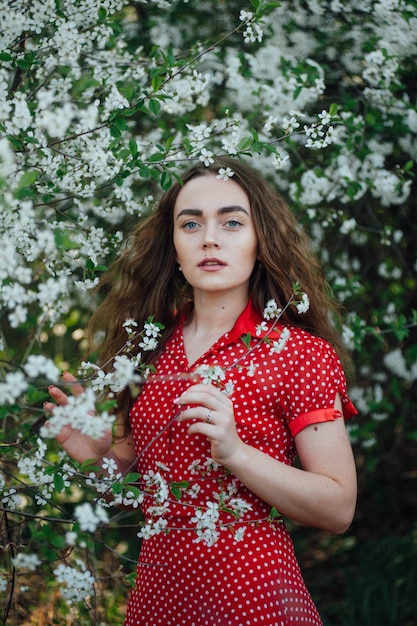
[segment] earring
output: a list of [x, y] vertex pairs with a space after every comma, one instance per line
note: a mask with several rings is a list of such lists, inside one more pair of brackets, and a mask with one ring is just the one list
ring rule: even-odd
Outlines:
[[182, 274], [182, 270], [181, 266], [178, 266], [179, 273], [180, 271]]

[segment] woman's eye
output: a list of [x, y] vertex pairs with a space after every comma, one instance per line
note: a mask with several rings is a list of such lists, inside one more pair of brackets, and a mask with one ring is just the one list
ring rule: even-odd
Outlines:
[[197, 222], [193, 221], [188, 221], [183, 224], [183, 228], [186, 230], [193, 230], [198, 227], [198, 226]]
[[236, 228], [237, 228], [242, 225], [240, 221], [233, 219], [231, 219], [226, 222], [226, 226], [233, 229]]

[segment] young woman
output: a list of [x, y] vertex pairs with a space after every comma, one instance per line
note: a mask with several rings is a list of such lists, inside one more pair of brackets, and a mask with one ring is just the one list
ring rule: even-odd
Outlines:
[[[177, 484], [176, 497], [167, 495], [160, 503], [149, 492], [142, 503], [150, 537], [143, 540], [138, 565], [137, 587], [131, 592], [125, 626], [237, 626], [261, 624], [266, 626], [321, 625], [320, 617], [306, 588], [282, 516], [339, 534], [351, 524], [356, 504], [356, 476], [354, 460], [343, 420], [357, 413], [347, 396], [341, 361], [345, 354], [329, 317], [338, 311], [328, 293], [320, 267], [309, 252], [307, 239], [284, 202], [255, 170], [237, 160], [222, 157], [208, 167], [197, 163], [163, 196], [155, 213], [139, 225], [129, 244], [102, 283], [107, 295], [92, 318], [92, 331], [105, 330], [100, 359], [105, 363], [122, 348], [126, 338], [123, 322], [132, 317], [140, 327], [151, 314], [165, 325], [164, 335], [152, 357], [157, 373], [133, 400], [128, 389], [119, 396], [118, 437], [89, 440], [67, 426], [57, 438], [65, 450], [77, 460], [112, 457], [123, 472], [137, 463], [138, 472], [147, 479], [162, 475], [167, 484]], [[58, 404], [65, 403], [67, 396], [55, 386], [50, 394]], [[293, 287], [296, 282], [308, 297], [301, 305]], [[266, 303], [282, 310], [264, 320]], [[74, 385], [74, 393], [82, 393], [81, 385]], [[234, 174], [223, 180], [228, 167]]]

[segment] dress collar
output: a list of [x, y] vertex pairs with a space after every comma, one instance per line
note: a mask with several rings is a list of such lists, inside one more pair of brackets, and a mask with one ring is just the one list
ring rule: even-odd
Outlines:
[[[239, 316], [231, 330], [225, 333], [216, 343], [224, 345], [235, 342], [241, 338], [250, 335], [252, 339], [261, 339], [267, 336], [272, 339], [278, 339], [282, 332], [282, 324], [278, 323], [271, 332], [270, 328], [274, 325], [274, 320], [266, 321], [255, 307], [251, 298], [249, 298], [248, 303]], [[181, 316], [180, 322], [182, 327], [185, 321], [186, 315], [184, 310]], [[265, 328], [261, 327], [263, 321]]]
[[266, 321], [255, 307], [251, 297], [249, 300], [245, 308], [236, 321], [232, 329], [226, 334], [228, 341], [233, 342], [242, 337], [250, 334], [252, 338], [263, 339], [267, 334], [271, 339], [275, 339], [281, 335], [282, 329], [282, 324], [276, 324], [272, 331], [270, 330], [274, 323], [274, 320]]

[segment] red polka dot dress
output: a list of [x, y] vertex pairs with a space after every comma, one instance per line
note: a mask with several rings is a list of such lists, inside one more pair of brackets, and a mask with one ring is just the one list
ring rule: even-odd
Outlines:
[[[173, 402], [193, 381], [177, 376], [175, 380], [148, 382], [131, 410], [131, 424], [145, 498], [142, 507], [145, 516], [136, 585], [130, 597], [124, 626], [271, 626], [322, 625], [321, 619], [304, 583], [294, 552], [293, 545], [282, 519], [271, 515], [271, 507], [248, 490], [230, 473], [210, 459], [210, 444], [204, 436], [187, 434], [188, 425], [174, 420], [179, 408]], [[221, 373], [218, 380], [233, 402], [237, 427], [242, 441], [291, 466], [296, 454], [293, 436], [309, 424], [342, 417], [333, 407], [336, 394], [340, 393], [345, 419], [357, 413], [346, 394], [345, 378], [338, 358], [328, 343], [294, 327], [277, 326], [267, 339], [260, 334], [261, 318], [249, 302], [232, 330], [224, 335], [195, 363], [190, 366], [185, 355], [181, 324], [176, 330], [159, 357], [157, 364], [157, 375], [186, 374], [196, 370], [209, 372], [211, 368]], [[247, 346], [249, 332], [251, 336], [251, 351]]]

